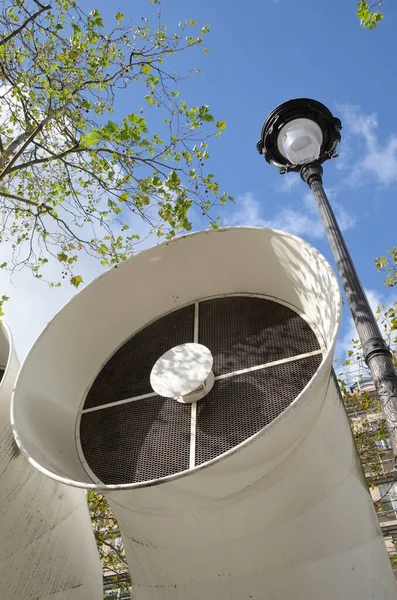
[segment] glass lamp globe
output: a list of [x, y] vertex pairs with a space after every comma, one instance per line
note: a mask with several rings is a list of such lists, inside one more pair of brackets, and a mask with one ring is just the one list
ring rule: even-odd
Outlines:
[[317, 123], [309, 119], [299, 118], [291, 121], [282, 127], [279, 133], [277, 143], [280, 153], [288, 160], [290, 164], [295, 165], [303, 164], [316, 159], [319, 157], [323, 140], [323, 135], [321, 129]]

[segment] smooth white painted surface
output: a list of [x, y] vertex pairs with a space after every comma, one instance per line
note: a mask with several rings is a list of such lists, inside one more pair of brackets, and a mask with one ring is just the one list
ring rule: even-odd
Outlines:
[[111, 492], [108, 496], [119, 521], [134, 582], [135, 599], [146, 600], [176, 598], [180, 600], [237, 600], [253, 598], [275, 600], [389, 600], [397, 598], [396, 586], [383, 540], [335, 382], [332, 378], [322, 398], [318, 391], [307, 395], [295, 412], [269, 426], [266, 433], [242, 451], [187, 476], [161, 485], [123, 492]]
[[171, 349], [162, 355], [156, 362], [153, 367], [150, 377], [150, 383], [154, 391], [162, 397], [170, 398], [175, 398], [189, 394], [204, 384], [211, 371], [213, 362], [213, 358], [210, 350], [203, 345], [198, 343], [185, 343]]
[[[325, 259], [310, 245], [296, 237], [278, 231], [248, 228], [234, 228], [190, 235], [156, 247], [111, 270], [77, 295], [51, 322], [32, 349], [20, 373], [13, 401], [13, 418], [20, 447], [38, 469], [56, 479], [75, 486], [96, 488], [82, 467], [75, 445], [75, 423], [85, 394], [104, 363], [129, 336], [163, 314], [203, 298], [231, 294], [264, 294], [296, 309], [311, 323], [324, 350], [324, 358], [316, 374], [297, 398], [277, 419], [244, 443], [216, 460], [150, 485], [104, 486], [120, 525], [132, 576], [136, 600], [308, 600], [397, 599], [396, 585], [335, 381], [332, 377], [333, 352], [340, 323], [341, 300], [335, 276]], [[109, 311], [116, 298], [117, 310]]]
[[20, 452], [13, 437], [10, 421], [10, 400], [19, 365], [12, 346], [11, 336], [5, 326], [0, 324], [0, 364], [8, 366], [0, 385], [0, 600], [102, 600], [102, 574], [85, 499], [84, 492], [59, 483], [44, 476], [31, 466]]

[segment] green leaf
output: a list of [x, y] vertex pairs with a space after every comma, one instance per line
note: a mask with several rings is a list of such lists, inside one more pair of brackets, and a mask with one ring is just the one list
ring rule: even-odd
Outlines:
[[[9, 297], [5, 295], [2, 295], [1, 299], [0, 297], [0, 317], [4, 316], [5, 313], [4, 313], [3, 309], [4, 303], [8, 301], [9, 299]], [[1, 318], [0, 321], [1, 323]]]
[[104, 132], [106, 136], [113, 136], [113, 134], [117, 133], [119, 129], [118, 125], [115, 122], [109, 121], [108, 122], [104, 128], [103, 129]]
[[380, 6], [381, 2], [376, 2], [369, 4], [367, 0], [360, 0], [357, 5], [357, 10], [356, 14], [359, 19], [361, 24], [363, 28], [371, 30], [375, 28], [379, 22], [383, 19], [384, 15], [379, 11], [373, 9], [374, 6]]
[[224, 131], [226, 129], [227, 125], [225, 121], [217, 121], [216, 124], [216, 126], [219, 130]]
[[93, 131], [85, 135], [81, 138], [81, 142], [83, 146], [88, 147], [90, 147], [97, 144], [99, 141], [101, 137], [99, 132], [100, 131], [94, 130]]
[[78, 275], [76, 276], [72, 276], [70, 279], [70, 283], [77, 288], [79, 287], [79, 286], [83, 281], [83, 280], [82, 276]]
[[143, 66], [142, 64], [141, 70], [144, 74], [149, 75], [151, 73], [152, 69], [152, 67], [148, 64], [144, 64]]

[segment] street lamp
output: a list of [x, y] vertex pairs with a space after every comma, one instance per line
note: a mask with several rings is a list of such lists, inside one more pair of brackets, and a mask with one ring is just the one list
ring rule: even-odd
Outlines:
[[362, 286], [323, 186], [322, 177], [323, 172], [322, 163], [329, 159], [337, 156], [336, 150], [341, 138], [341, 121], [337, 118], [320, 102], [303, 97], [285, 102], [275, 109], [265, 121], [257, 148], [267, 161], [277, 167], [282, 174], [290, 171], [299, 172], [302, 178], [312, 190], [339, 272], [362, 347], [364, 359], [370, 371], [386, 417], [395, 457], [397, 457], [397, 375], [390, 350], [383, 338]]

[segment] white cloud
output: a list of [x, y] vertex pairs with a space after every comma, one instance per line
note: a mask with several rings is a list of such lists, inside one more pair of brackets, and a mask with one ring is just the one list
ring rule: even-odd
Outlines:
[[[348, 147], [352, 137], [360, 138], [364, 144], [364, 153], [360, 159], [355, 158], [350, 178], [350, 182], [356, 186], [363, 185], [368, 178], [373, 178], [383, 185], [389, 185], [397, 180], [397, 135], [393, 135], [383, 142], [379, 140], [377, 129], [378, 129], [378, 122], [376, 114], [364, 114], [359, 106], [343, 105], [339, 107], [343, 115], [343, 122], [348, 134], [347, 147]], [[347, 165], [345, 160], [343, 166]]]
[[276, 192], [289, 192], [297, 186], [301, 181], [301, 179], [299, 175], [295, 173], [289, 173], [281, 176], [280, 185], [276, 187]]
[[272, 219], [267, 219], [261, 216], [261, 204], [248, 192], [237, 200], [237, 207], [229, 217], [225, 219], [227, 225], [239, 226], [246, 225], [284, 230], [297, 235], [309, 235], [315, 238], [321, 237], [323, 233], [320, 221], [305, 212], [299, 212], [293, 209], [287, 208], [282, 208]]
[[[283, 230], [301, 237], [308, 237], [314, 239], [318, 239], [324, 236], [324, 230], [313, 199], [310, 193], [304, 195], [300, 210], [288, 207], [283, 207], [270, 218], [265, 218], [262, 213], [262, 205], [255, 199], [251, 193], [247, 192], [241, 197], [237, 199], [236, 208], [225, 220], [226, 225], [238, 226], [247, 225]], [[333, 204], [336, 208], [336, 215], [340, 223], [341, 229], [344, 230], [354, 227], [356, 220], [354, 216], [349, 213], [337, 203], [333, 200]], [[333, 191], [328, 191], [331, 198], [335, 195]]]

